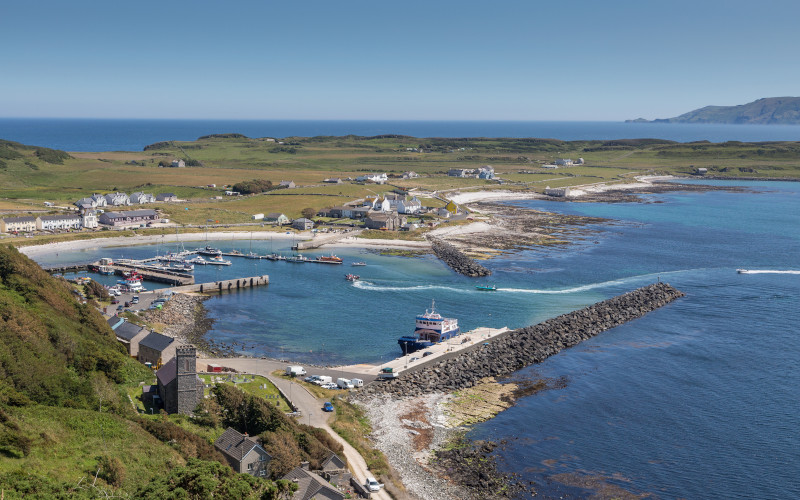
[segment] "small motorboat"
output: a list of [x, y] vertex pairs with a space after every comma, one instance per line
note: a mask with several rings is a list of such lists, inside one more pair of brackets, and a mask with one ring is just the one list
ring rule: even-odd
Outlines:
[[346, 280], [349, 281], [353, 282], [359, 280], [360, 278], [360, 276], [353, 274], [346, 274], [345, 277]]
[[207, 263], [210, 264], [228, 266], [232, 265], [232, 262], [228, 260], [223, 259], [221, 255], [218, 255], [207, 260]]
[[497, 287], [494, 285], [477, 285], [474, 287], [478, 290], [483, 291], [497, 291]]
[[352, 261], [351, 266], [365, 266], [367, 265], [366, 262], [361, 261], [359, 262], [353, 262]]

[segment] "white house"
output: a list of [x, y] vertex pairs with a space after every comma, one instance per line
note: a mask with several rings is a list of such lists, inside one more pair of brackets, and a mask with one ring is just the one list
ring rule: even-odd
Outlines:
[[93, 229], [98, 227], [98, 221], [97, 216], [95, 211], [90, 209], [86, 209], [88, 210], [84, 210], [82, 217], [82, 227], [89, 229]]
[[39, 230], [46, 230], [48, 231], [70, 229], [80, 229], [82, 224], [82, 219], [80, 215], [72, 214], [68, 215], [61, 215], [41, 216], [36, 219], [36, 228]]
[[117, 192], [115, 193], [105, 195], [106, 205], [109, 206], [126, 206], [131, 204], [131, 201], [126, 193]]
[[23, 217], [11, 217], [0, 219], [0, 232], [32, 232], [36, 230], [37, 224], [37, 218], [30, 216], [25, 216]]
[[548, 185], [545, 189], [544, 194], [548, 196], [559, 197], [569, 197], [569, 187], [559, 188], [551, 188]]
[[403, 172], [402, 177], [404, 179], [409, 179], [418, 178], [419, 176], [420, 175], [413, 171]]
[[495, 176], [495, 172], [493, 167], [489, 165], [484, 165], [478, 169], [478, 177], [481, 179], [493, 179]]
[[285, 181], [281, 180], [279, 184], [279, 187], [288, 189], [292, 189], [296, 187], [295, 183], [292, 181]]
[[574, 164], [573, 160], [569, 159], [557, 159], [555, 163], [558, 166], [573, 166]]
[[180, 159], [176, 159], [171, 162], [171, 166], [175, 168], [183, 168], [185, 167], [185, 163], [184, 160]]
[[93, 201], [93, 208], [102, 207], [108, 206], [107, 205], [107, 201], [104, 195], [96, 194], [94, 194], [90, 197]]
[[413, 214], [418, 213], [422, 210], [422, 206], [420, 201], [415, 197], [410, 200], [400, 200], [397, 204], [397, 209], [398, 213], [405, 214]]
[[369, 174], [365, 174], [357, 177], [356, 180], [358, 182], [373, 182], [379, 184], [385, 183], [388, 179], [387, 173], [371, 173]]
[[130, 195], [130, 200], [131, 204], [142, 204], [155, 202], [155, 196], [151, 194], [146, 194], [142, 192], [137, 192]]

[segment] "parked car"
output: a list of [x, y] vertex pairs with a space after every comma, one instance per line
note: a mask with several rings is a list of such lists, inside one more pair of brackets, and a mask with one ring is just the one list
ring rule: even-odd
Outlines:
[[420, 359], [418, 358], [420, 357], [411, 357], [409, 360], [409, 362], [414, 362]]
[[338, 389], [337, 383], [329, 382], [324, 384], [320, 387], [327, 389]]
[[115, 298], [111, 300], [111, 304], [114, 305], [119, 304], [119, 300]]
[[312, 376], [305, 377], [303, 380], [306, 382], [311, 383], [316, 383], [316, 381], [320, 378], [316, 375], [312, 375]]
[[429, 356], [433, 354], [431, 351], [426, 351], [423, 353], [423, 357], [425, 357]]
[[122, 311], [124, 308], [124, 306], [120, 304], [119, 306], [118, 304], [117, 311]]
[[333, 412], [334, 410], [334, 409], [333, 405], [329, 402], [325, 402], [322, 409], [326, 412]]
[[368, 490], [371, 491], [378, 491], [384, 486], [382, 483], [378, 483], [376, 479], [375, 478], [371, 476], [367, 476], [365, 485]]
[[131, 302], [133, 304], [138, 304], [139, 302], [139, 297], [137, 296], [133, 296]]

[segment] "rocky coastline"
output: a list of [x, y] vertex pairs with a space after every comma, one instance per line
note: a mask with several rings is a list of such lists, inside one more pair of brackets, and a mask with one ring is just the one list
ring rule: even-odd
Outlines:
[[214, 357], [235, 356], [234, 346], [220, 343], [206, 337], [206, 333], [210, 330], [213, 324], [213, 319], [208, 318], [203, 302], [211, 297], [207, 295], [176, 293], [166, 304], [162, 309], [148, 310], [143, 312], [142, 316], [145, 322], [157, 328], [163, 334], [177, 339], [182, 342], [193, 345], [203, 354]]
[[435, 255], [455, 271], [463, 275], [471, 277], [479, 277], [491, 275], [491, 271], [478, 263], [463, 253], [452, 245], [439, 239], [431, 238], [431, 247]]
[[496, 337], [490, 341], [456, 353], [452, 356], [415, 371], [405, 373], [403, 377], [365, 387], [365, 393], [387, 393], [397, 397], [407, 397], [439, 392], [451, 392], [473, 386], [485, 377], [504, 377], [531, 364], [538, 363], [566, 348], [573, 346], [602, 332], [642, 316], [684, 295], [683, 293], [666, 283], [658, 282], [595, 304], [579, 310], [556, 317], [535, 325], [510, 331]]
[[[513, 498], [519, 495], [534, 495], [533, 487], [499, 471], [493, 453], [499, 443], [466, 441], [455, 429], [447, 408], [458, 400], [452, 394], [457, 391], [467, 397], [475, 397], [470, 388], [483, 390], [494, 381], [485, 377], [505, 377], [526, 366], [536, 363], [609, 329], [640, 317], [685, 295], [668, 284], [659, 282], [649, 285], [541, 323], [509, 332], [429, 366], [380, 384], [371, 384], [359, 394], [358, 400], [367, 410], [372, 422], [378, 426], [377, 445], [386, 455], [405, 483], [410, 477], [409, 490], [423, 498], [453, 498], [446, 495], [431, 495], [431, 486], [438, 484], [445, 478], [460, 498]], [[502, 391], [498, 401], [487, 401], [498, 411], [510, 406], [515, 398], [548, 389], [546, 380], [513, 385], [512, 391]], [[419, 418], [402, 426], [383, 424], [403, 407], [436, 400], [427, 420]], [[432, 428], [433, 442], [426, 450], [415, 449], [411, 443], [418, 432], [427, 426]], [[423, 470], [434, 473], [427, 481], [420, 481], [418, 474]], [[481, 413], [476, 420], [484, 420], [490, 415]], [[461, 413], [462, 423], [469, 423]]]

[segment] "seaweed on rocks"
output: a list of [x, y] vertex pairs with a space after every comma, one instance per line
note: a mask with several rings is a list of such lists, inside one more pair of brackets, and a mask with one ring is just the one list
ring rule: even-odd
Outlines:
[[532, 496], [536, 493], [529, 487], [521, 483], [518, 475], [500, 473], [496, 459], [492, 452], [506, 442], [478, 441], [471, 441], [461, 435], [456, 437], [447, 448], [435, 451], [434, 456], [429, 463], [432, 468], [455, 483], [467, 489], [475, 499], [493, 498], [517, 498], [525, 492]]

